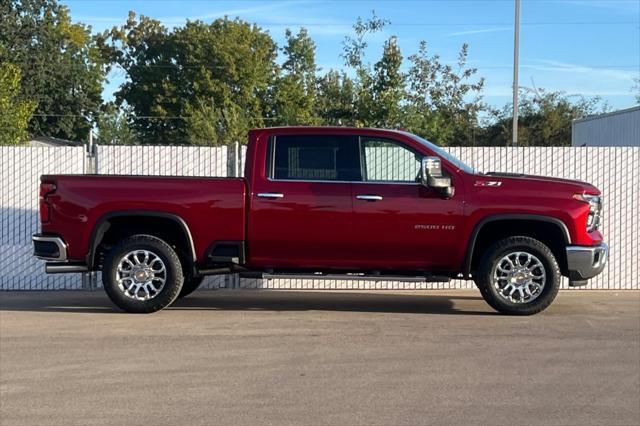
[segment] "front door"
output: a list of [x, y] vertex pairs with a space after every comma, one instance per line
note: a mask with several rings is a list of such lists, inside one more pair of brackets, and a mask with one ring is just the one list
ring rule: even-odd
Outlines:
[[353, 183], [354, 205], [354, 227], [353, 237], [359, 244], [356, 252], [360, 263], [368, 268], [377, 269], [409, 270], [420, 269], [432, 271], [441, 271], [458, 268], [454, 259], [462, 229], [462, 188], [450, 199], [444, 199], [435, 191], [419, 183], [422, 154], [401, 142], [385, 139], [361, 137], [362, 181]]
[[275, 135], [269, 142], [267, 161], [267, 177], [255, 180], [251, 196], [251, 214], [249, 218], [249, 256], [253, 265], [267, 268], [273, 265], [294, 269], [305, 269], [330, 265], [336, 268], [351, 266], [353, 250], [352, 225], [353, 201], [350, 182], [360, 179], [358, 137], [341, 135]]

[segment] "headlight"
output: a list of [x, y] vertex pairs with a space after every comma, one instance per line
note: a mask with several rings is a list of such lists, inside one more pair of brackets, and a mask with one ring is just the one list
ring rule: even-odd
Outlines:
[[589, 215], [588, 216], [586, 226], [588, 233], [594, 230], [600, 228], [601, 224], [602, 201], [602, 197], [600, 196], [585, 194], [574, 194], [573, 198], [588, 203], [590, 207]]

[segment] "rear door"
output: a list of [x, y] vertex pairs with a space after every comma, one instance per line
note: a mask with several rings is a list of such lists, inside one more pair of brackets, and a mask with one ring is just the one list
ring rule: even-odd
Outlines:
[[359, 244], [356, 250], [358, 262], [366, 268], [405, 270], [423, 269], [433, 271], [449, 270], [456, 267], [455, 249], [459, 243], [463, 208], [461, 187], [452, 199], [443, 199], [436, 191], [419, 184], [422, 153], [402, 142], [384, 138], [361, 137], [362, 171], [363, 181], [353, 183], [354, 203], [354, 227], [353, 238]]
[[332, 266], [347, 267], [353, 264], [352, 212], [353, 205], [351, 182], [360, 179], [360, 163], [358, 137], [343, 135], [275, 135], [270, 138], [267, 153], [266, 176], [255, 180], [252, 190], [251, 209], [249, 220], [249, 252], [252, 265], [264, 267], [281, 266], [294, 269]]

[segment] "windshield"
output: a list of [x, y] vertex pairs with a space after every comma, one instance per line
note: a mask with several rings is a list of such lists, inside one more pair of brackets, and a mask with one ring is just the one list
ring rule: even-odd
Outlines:
[[437, 155], [445, 159], [452, 164], [457, 168], [467, 173], [473, 174], [477, 172], [474, 169], [457, 158], [445, 150], [438, 146], [414, 134], [405, 133], [432, 151]]

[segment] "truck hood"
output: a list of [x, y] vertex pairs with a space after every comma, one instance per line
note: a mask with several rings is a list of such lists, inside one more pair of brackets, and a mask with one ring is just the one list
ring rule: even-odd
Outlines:
[[600, 195], [600, 191], [593, 185], [584, 181], [542, 176], [530, 175], [514, 173], [498, 172], [490, 172], [483, 174], [476, 175], [477, 181], [486, 180], [494, 180], [490, 178], [500, 181], [504, 180], [513, 181], [522, 181], [523, 184], [534, 185], [537, 183], [552, 184], [556, 184], [559, 188], [564, 187], [568, 190], [578, 192], [583, 192], [595, 195]]

